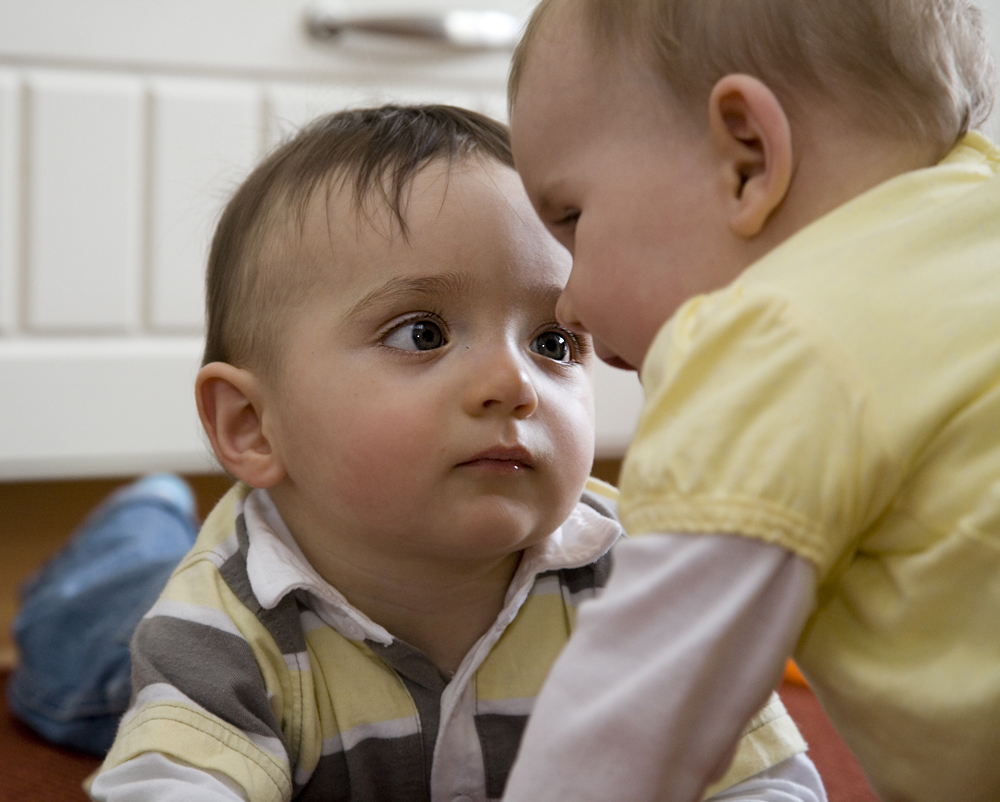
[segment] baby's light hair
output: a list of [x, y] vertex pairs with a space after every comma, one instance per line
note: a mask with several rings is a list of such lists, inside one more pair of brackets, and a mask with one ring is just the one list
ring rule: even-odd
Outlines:
[[532, 17], [512, 61], [508, 96], [512, 109], [523, 72], [543, 21], [555, 11], [581, 13], [599, 53], [632, 53], [652, 67], [681, 102], [694, 112], [703, 109], [714, 83], [729, 73], [754, 75], [768, 85], [790, 110], [808, 103], [809, 89], [835, 101], [860, 125], [934, 147], [941, 156], [969, 129], [980, 126], [988, 117], [995, 94], [995, 69], [981, 10], [970, 0], [565, 0], [542, 0]]
[[441, 159], [448, 163], [475, 157], [513, 167], [507, 126], [475, 112], [445, 105], [386, 106], [334, 113], [317, 119], [268, 156], [239, 187], [223, 211], [212, 240], [206, 277], [206, 344], [202, 364], [219, 361], [273, 376], [279, 365], [281, 328], [295, 300], [306, 295], [316, 278], [313, 268], [295, 262], [298, 239], [310, 201], [320, 189], [352, 191], [358, 226], [371, 223], [367, 203], [380, 203], [388, 210], [404, 238], [407, 233], [405, 215], [406, 195], [416, 174], [430, 162]]

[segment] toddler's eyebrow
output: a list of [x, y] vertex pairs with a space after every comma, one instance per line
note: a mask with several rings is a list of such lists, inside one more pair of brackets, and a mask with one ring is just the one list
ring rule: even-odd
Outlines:
[[352, 318], [361, 314], [376, 305], [389, 305], [397, 301], [415, 296], [457, 296], [468, 293], [471, 289], [469, 277], [453, 272], [444, 273], [420, 277], [408, 277], [400, 276], [390, 279], [367, 294], [349, 309], [347, 317]]
[[551, 307], [554, 311], [557, 302], [564, 289], [561, 285], [554, 284], [539, 288], [535, 294], [539, 299], [541, 304], [547, 308]]

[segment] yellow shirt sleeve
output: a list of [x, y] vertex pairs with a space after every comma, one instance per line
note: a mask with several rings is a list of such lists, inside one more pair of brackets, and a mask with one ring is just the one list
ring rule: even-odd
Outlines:
[[821, 327], [796, 310], [788, 300], [766, 287], [737, 285], [689, 301], [661, 331], [651, 347], [641, 375], [648, 400], [622, 471], [621, 518], [631, 535], [653, 532], [740, 533], [785, 547], [816, 565], [822, 582], [850, 552], [853, 543], [889, 501], [900, 476], [877, 425], [878, 412], [850, 362]]

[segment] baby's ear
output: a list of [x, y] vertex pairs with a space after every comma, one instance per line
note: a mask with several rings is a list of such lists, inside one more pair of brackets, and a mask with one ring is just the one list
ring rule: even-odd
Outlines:
[[763, 230], [770, 216], [781, 203], [789, 189], [793, 171], [791, 130], [788, 118], [779, 100], [763, 82], [749, 75], [731, 74], [720, 79], [713, 88], [709, 102], [709, 121], [713, 145], [724, 166], [730, 201], [729, 225], [735, 234], [747, 238], [755, 237]]
[[263, 408], [263, 392], [259, 381], [253, 373], [226, 363], [214, 362], [203, 366], [197, 375], [195, 391], [199, 417], [216, 455], [222, 465], [229, 473], [253, 487], [262, 488], [272, 487], [284, 477], [284, 469], [266, 434], [262, 416]]

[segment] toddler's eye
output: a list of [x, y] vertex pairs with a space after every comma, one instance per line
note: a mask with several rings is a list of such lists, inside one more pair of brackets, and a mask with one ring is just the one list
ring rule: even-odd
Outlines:
[[554, 222], [557, 227], [574, 227], [576, 224], [580, 216], [580, 211], [575, 209], [568, 212], [561, 218]]
[[571, 360], [572, 354], [570, 343], [565, 335], [557, 331], [546, 331], [535, 338], [532, 342], [530, 347], [532, 351], [538, 354], [560, 362], [567, 362]]
[[390, 333], [384, 341], [384, 345], [401, 350], [414, 351], [425, 351], [437, 349], [444, 345], [446, 341], [440, 326], [432, 320], [418, 320], [403, 324]]

